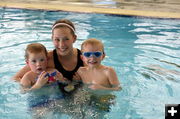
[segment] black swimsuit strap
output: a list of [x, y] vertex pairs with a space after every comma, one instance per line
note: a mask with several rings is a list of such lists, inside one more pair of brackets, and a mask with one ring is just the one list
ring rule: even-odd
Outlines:
[[79, 67], [83, 66], [83, 62], [80, 57], [81, 53], [81, 52], [78, 48], [77, 51], [78, 49], [77, 62], [76, 67], [71, 71], [69, 71], [65, 70], [60, 62], [59, 63], [58, 56], [56, 50], [53, 50], [53, 54], [55, 67], [57, 70], [63, 74], [63, 76], [70, 80], [72, 80], [72, 78], [75, 72], [78, 72], [76, 71], [80, 68]]

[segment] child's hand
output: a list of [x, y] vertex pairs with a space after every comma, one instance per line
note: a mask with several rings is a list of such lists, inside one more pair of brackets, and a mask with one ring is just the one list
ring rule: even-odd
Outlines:
[[39, 88], [43, 86], [47, 83], [48, 79], [49, 78], [44, 76], [48, 73], [44, 71], [39, 75], [39, 77], [37, 81], [36, 81], [35, 85]]

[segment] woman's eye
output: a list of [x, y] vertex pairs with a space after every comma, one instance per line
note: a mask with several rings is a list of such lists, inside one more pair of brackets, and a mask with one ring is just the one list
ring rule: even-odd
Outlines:
[[57, 38], [54, 39], [55, 41], [59, 41], [59, 39]]
[[69, 40], [69, 38], [65, 38], [62, 40]]

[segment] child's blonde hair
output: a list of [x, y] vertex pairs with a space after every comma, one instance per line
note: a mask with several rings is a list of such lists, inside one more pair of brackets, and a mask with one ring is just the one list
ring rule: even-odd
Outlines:
[[47, 57], [47, 51], [44, 45], [43, 45], [39, 43], [32, 43], [28, 45], [27, 46], [25, 50], [25, 59], [27, 60], [29, 57], [29, 53], [37, 53], [44, 52]]
[[85, 46], [87, 45], [98, 46], [102, 49], [102, 50], [104, 54], [104, 46], [102, 42], [101, 41], [94, 38], [91, 38], [86, 40], [82, 43], [81, 48], [82, 53], [83, 51]]

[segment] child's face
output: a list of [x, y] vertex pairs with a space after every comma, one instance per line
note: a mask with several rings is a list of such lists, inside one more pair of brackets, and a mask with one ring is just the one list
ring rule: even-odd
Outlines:
[[76, 36], [72, 34], [70, 29], [65, 27], [61, 27], [63, 28], [56, 28], [53, 30], [53, 34], [52, 39], [53, 39], [53, 43], [56, 49], [58, 54], [62, 56], [64, 56], [70, 53], [71, 51], [72, 53], [73, 47], [73, 43], [75, 42], [76, 38]]
[[82, 55], [82, 59], [84, 63], [88, 66], [96, 66], [101, 64], [101, 62], [105, 56], [105, 54], [103, 52], [102, 48], [99, 46], [98, 45], [94, 46], [88, 44], [85, 46], [84, 47]]
[[39, 52], [41, 53], [29, 53], [29, 57], [27, 61], [26, 61], [29, 66], [32, 72], [33, 71], [35, 73], [41, 74], [40, 73], [45, 70], [46, 70], [47, 64], [47, 57], [44, 52]]

